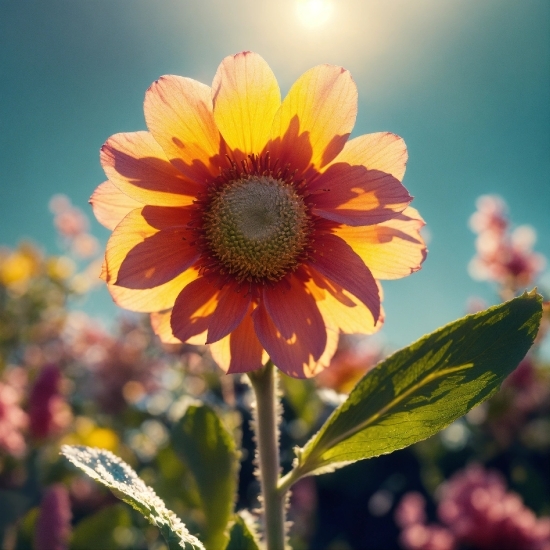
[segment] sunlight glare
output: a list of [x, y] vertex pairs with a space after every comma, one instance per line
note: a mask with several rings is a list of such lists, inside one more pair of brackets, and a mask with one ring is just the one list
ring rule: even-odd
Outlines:
[[329, 20], [333, 10], [333, 4], [331, 0], [298, 0], [297, 5], [297, 14], [300, 21], [304, 26], [312, 28], [321, 26]]

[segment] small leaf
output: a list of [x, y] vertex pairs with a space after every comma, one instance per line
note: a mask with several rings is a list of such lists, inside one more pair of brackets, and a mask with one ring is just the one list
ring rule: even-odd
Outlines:
[[225, 547], [227, 540], [226, 529], [232, 514], [237, 486], [238, 459], [233, 438], [227, 431], [214, 411], [206, 405], [201, 406], [190, 406], [184, 415], [174, 427], [172, 433], [173, 448], [188, 467], [195, 478], [205, 518], [203, 537], [207, 549], [218, 550]]
[[225, 550], [260, 550], [260, 545], [254, 531], [253, 527], [248, 519], [239, 514], [240, 515], [235, 515], [235, 520], [229, 532], [229, 542]]
[[152, 524], [157, 526], [168, 544], [170, 550], [182, 549], [199, 549], [204, 550], [202, 543], [189, 533], [179, 518], [171, 511], [167, 509], [163, 501], [157, 496], [155, 492], [142, 481], [131, 467], [115, 455], [106, 450], [82, 446], [75, 446], [63, 445], [60, 452], [71, 462], [89, 476], [109, 488], [115, 496], [130, 505], [139, 512]]
[[302, 449], [297, 449], [297, 463], [293, 471], [288, 474], [281, 484], [288, 486], [304, 475], [331, 471], [346, 464], [392, 452], [432, 436], [497, 391], [504, 378], [515, 368], [531, 346], [537, 332], [541, 317], [541, 298], [534, 291], [505, 303], [476, 314], [467, 316], [443, 327], [387, 358], [360, 381], [343, 404], [335, 410], [321, 429]]

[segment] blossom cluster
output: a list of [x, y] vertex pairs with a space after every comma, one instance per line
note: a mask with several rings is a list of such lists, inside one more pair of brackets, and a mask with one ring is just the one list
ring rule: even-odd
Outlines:
[[503, 298], [509, 299], [519, 290], [532, 284], [536, 277], [542, 270], [545, 264], [545, 258], [532, 250], [536, 240], [536, 231], [530, 226], [526, 225], [518, 226], [512, 230], [507, 215], [507, 205], [501, 197], [493, 195], [482, 195], [476, 202], [477, 210], [470, 218], [469, 223], [471, 230], [477, 233], [476, 246], [476, 254], [469, 264], [470, 275], [475, 279], [492, 281], [498, 284]]
[[505, 481], [498, 472], [487, 470], [476, 463], [456, 473], [438, 488], [439, 498], [437, 514], [441, 523], [428, 523], [425, 509], [426, 501], [420, 493], [412, 492], [405, 495], [396, 509], [395, 520], [401, 529], [400, 540], [402, 547], [408, 550], [454, 550], [462, 546], [479, 550], [548, 550], [550, 546], [550, 518], [537, 518], [533, 511], [526, 507], [518, 494], [507, 490]]
[[24, 435], [24, 431], [28, 425], [28, 416], [21, 406], [23, 394], [18, 374], [25, 376], [23, 372], [14, 370], [14, 371], [5, 376], [3, 381], [0, 381], [0, 451], [20, 458], [24, 453], [26, 449], [26, 445]]
[[520, 437], [528, 446], [532, 447], [533, 431], [545, 430], [547, 427], [539, 426], [541, 421], [550, 411], [550, 378], [548, 369], [539, 366], [536, 358], [532, 352], [522, 360], [518, 366], [504, 382], [500, 391], [489, 404], [488, 411], [487, 425], [496, 441], [503, 447], [507, 447]]
[[84, 259], [94, 257], [99, 251], [99, 243], [96, 237], [89, 232], [89, 219], [80, 208], [73, 205], [68, 197], [61, 194], [57, 194], [51, 198], [49, 205], [51, 211], [54, 215], [54, 225], [65, 246], [76, 256]]

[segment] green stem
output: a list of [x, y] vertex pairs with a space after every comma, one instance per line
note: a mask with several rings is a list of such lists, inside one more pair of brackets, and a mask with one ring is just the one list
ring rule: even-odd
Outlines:
[[268, 361], [263, 369], [248, 373], [256, 398], [256, 416], [254, 426], [256, 432], [261, 489], [263, 500], [263, 509], [267, 550], [284, 550], [286, 537], [285, 526], [285, 495], [278, 490], [278, 484], [280, 471], [278, 418], [279, 414], [279, 404], [277, 392], [277, 374], [272, 362]]
[[278, 491], [283, 497], [293, 484], [297, 482], [300, 478], [304, 476], [303, 472], [297, 468], [290, 471], [285, 475], [279, 479], [278, 486]]

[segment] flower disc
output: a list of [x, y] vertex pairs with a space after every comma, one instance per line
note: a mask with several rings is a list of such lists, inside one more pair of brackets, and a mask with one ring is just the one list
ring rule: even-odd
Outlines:
[[233, 274], [238, 280], [259, 281], [265, 280], [276, 281], [297, 267], [308, 243], [310, 221], [307, 209], [302, 198], [296, 191], [292, 185], [268, 176], [250, 176], [225, 185], [214, 194], [204, 218], [204, 225], [206, 240], [213, 255], [220, 263], [221, 271]]

